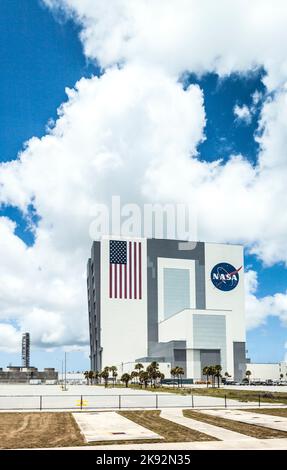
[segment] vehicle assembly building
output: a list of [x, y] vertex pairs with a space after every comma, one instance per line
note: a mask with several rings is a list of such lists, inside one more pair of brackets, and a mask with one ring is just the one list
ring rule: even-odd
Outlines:
[[241, 380], [246, 371], [245, 346], [244, 284], [243, 246], [235, 245], [160, 239], [103, 237], [101, 241], [95, 241], [92, 246], [91, 257], [88, 262], [87, 284], [88, 292], [91, 370], [101, 370], [104, 366], [121, 365], [122, 371], [131, 368], [135, 362], [145, 363], [155, 361], [165, 364], [165, 371], [177, 365], [183, 367], [187, 379], [197, 380], [203, 377], [202, 370], [207, 365], [221, 365], [223, 375], [226, 371], [236, 380]]

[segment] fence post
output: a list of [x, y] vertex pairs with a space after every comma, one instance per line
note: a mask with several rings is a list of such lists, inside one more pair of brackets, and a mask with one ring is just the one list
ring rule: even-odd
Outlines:
[[258, 400], [259, 398], [258, 403], [259, 408], [261, 405], [260, 399], [260, 395], [259, 393]]
[[83, 397], [81, 394], [80, 403], [80, 408], [82, 411], [83, 405]]
[[194, 396], [192, 392], [192, 408], [194, 408]]
[[158, 409], [158, 394], [156, 394], [156, 409]]
[[119, 395], [119, 409], [121, 409], [121, 395]]
[[227, 400], [226, 393], [224, 396], [225, 408], [227, 408]]
[[42, 396], [40, 396], [40, 412], [42, 409]]

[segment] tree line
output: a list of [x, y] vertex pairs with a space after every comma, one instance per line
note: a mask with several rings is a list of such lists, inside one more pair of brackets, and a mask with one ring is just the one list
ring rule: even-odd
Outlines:
[[[134, 369], [131, 373], [124, 373], [119, 380], [128, 387], [130, 383], [139, 385], [141, 387], [147, 388], [150, 383], [150, 386], [155, 388], [162, 385], [163, 380], [165, 379], [165, 375], [160, 370], [158, 362], [153, 361], [145, 369], [142, 363], [135, 364]], [[106, 388], [110, 382], [115, 387], [118, 377], [118, 370], [116, 366], [107, 366], [101, 371], [85, 371], [84, 374], [88, 384], [99, 384], [103, 382]], [[171, 376], [177, 379], [178, 386], [182, 385], [182, 377], [184, 374], [183, 368], [177, 366], [171, 369]]]

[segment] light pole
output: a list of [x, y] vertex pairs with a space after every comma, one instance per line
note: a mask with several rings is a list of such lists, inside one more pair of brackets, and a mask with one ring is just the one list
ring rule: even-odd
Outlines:
[[65, 374], [64, 387], [64, 391], [68, 390], [67, 389], [66, 384], [66, 351], [65, 353], [65, 363], [64, 361], [65, 367], [64, 368]]

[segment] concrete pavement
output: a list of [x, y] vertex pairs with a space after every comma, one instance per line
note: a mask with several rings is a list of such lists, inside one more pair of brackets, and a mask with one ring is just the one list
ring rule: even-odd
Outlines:
[[105, 450], [113, 451], [124, 450], [145, 450], [149, 451], [160, 450], [233, 450], [287, 450], [287, 439], [256, 439], [246, 438], [246, 440], [211, 441], [174, 443], [161, 443], [139, 444], [122, 444], [90, 446], [68, 447], [62, 447], [47, 449], [34, 449], [37, 450], [92, 450], [106, 451]]
[[73, 416], [77, 423], [87, 442], [100, 441], [109, 441], [143, 439], [162, 439], [161, 436], [115, 412], [107, 412], [103, 413], [99, 412], [95, 412], [91, 413], [73, 413]]

